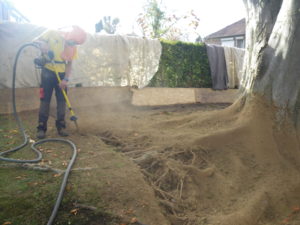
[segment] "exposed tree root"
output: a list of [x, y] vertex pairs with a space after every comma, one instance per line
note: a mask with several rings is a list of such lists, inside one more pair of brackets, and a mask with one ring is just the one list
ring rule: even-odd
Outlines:
[[[255, 225], [265, 221], [272, 221], [273, 218], [268, 218], [268, 214], [274, 213], [271, 204], [276, 205], [280, 197], [275, 195], [284, 193], [283, 188], [282, 174], [287, 171], [297, 174], [297, 166], [292, 167], [290, 162], [298, 163], [298, 155], [295, 151], [296, 139], [286, 139], [287, 134], [278, 135], [273, 128], [272, 112], [262, 105], [255, 106], [247, 105], [248, 109], [244, 109], [245, 105], [243, 102], [212, 116], [208, 115], [198, 119], [193, 115], [179, 120], [175, 118], [176, 124], [171, 120], [167, 121], [169, 132], [175, 132], [169, 137], [157, 137], [153, 134], [153, 140], [140, 133], [136, 136], [132, 133], [122, 136], [115, 135], [110, 132], [101, 133], [97, 137], [128, 157], [139, 166], [146, 180], [153, 190], [162, 209], [172, 224], [185, 225], [207, 224], [212, 225], [230, 225], [234, 224]], [[276, 183], [280, 188], [272, 193], [269, 199], [265, 193]], [[203, 131], [195, 134], [195, 127]], [[190, 135], [187, 137], [181, 134], [186, 131]], [[174, 130], [183, 129], [182, 133]], [[289, 176], [287, 183], [291, 181]], [[275, 199], [275, 203], [269, 203]], [[270, 171], [275, 168], [276, 172]], [[277, 175], [281, 178], [277, 180]]]
[[53, 172], [59, 174], [61, 174], [65, 172], [65, 171], [60, 169], [54, 168], [47, 166], [39, 166], [32, 164], [28, 164], [24, 163], [26, 164], [1, 164], [0, 167], [3, 168], [20, 168], [24, 169], [40, 171], [47, 172]]
[[[12, 164], [0, 164], [0, 168], [19, 168], [31, 170], [46, 172], [53, 172], [57, 174], [61, 174], [65, 173], [65, 170], [62, 170], [60, 169], [47, 166], [46, 165], [40, 166], [33, 164], [23, 163], [25, 164], [16, 164], [10, 163]], [[87, 171], [95, 169], [97, 169], [98, 168], [87, 167], [85, 168], [74, 168], [70, 171]]]
[[74, 203], [74, 207], [81, 209], [85, 209], [93, 211], [96, 211], [97, 209], [97, 207], [86, 205], [84, 204]]

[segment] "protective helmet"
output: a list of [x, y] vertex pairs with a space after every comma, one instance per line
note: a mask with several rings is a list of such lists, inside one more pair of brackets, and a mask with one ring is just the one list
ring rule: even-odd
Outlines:
[[87, 37], [87, 35], [85, 31], [81, 28], [78, 26], [72, 26], [72, 29], [70, 31], [64, 32], [64, 38], [66, 41], [70, 41], [70, 40], [74, 41], [78, 44], [80, 45], [84, 43]]

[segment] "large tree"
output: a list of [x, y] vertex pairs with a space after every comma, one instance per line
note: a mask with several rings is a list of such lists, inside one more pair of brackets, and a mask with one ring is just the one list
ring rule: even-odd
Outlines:
[[[226, 109], [205, 114], [193, 114], [167, 121], [164, 128], [172, 130], [174, 137], [169, 137], [164, 151], [160, 150], [156, 157], [153, 153], [153, 162], [160, 161], [153, 177], [149, 176], [153, 186], [167, 212], [171, 212], [169, 217], [173, 224], [238, 225], [259, 225], [300, 224], [300, 217], [294, 216], [300, 212], [300, 140], [299, 123], [300, 89], [300, 59], [298, 55], [300, 51], [300, 0], [244, 0], [247, 11], [246, 19], [247, 23], [247, 43], [243, 77], [241, 85], [242, 94], [236, 102]], [[153, 167], [149, 166], [150, 170], [144, 169], [152, 173]], [[184, 131], [184, 135], [179, 132]]]
[[299, 122], [300, 98], [300, 62], [299, 58], [300, 48], [300, 0], [244, 0], [247, 11], [247, 51], [245, 65], [245, 75], [242, 81], [242, 86], [247, 95], [252, 94], [260, 95], [267, 101], [277, 107], [279, 120], [289, 117], [297, 127]]
[[[234, 164], [237, 157], [239, 162], [236, 166], [228, 165], [226, 169], [238, 174], [238, 179], [231, 180], [231, 176], [225, 176], [241, 194], [238, 195], [242, 203], [230, 203], [235, 210], [211, 218], [212, 224], [244, 224], [250, 225], [261, 224], [300, 224], [300, 219], [292, 216], [300, 211], [299, 205], [300, 147], [300, 60], [299, 56], [300, 50], [300, 0], [243, 0], [246, 8], [246, 38], [246, 55], [244, 63], [244, 73], [241, 83], [242, 94], [238, 101], [223, 112], [217, 115], [233, 127], [222, 130], [216, 130], [214, 134], [197, 140], [198, 144], [208, 149], [222, 149], [214, 158], [221, 158]], [[235, 190], [229, 194], [236, 195]], [[248, 163], [252, 161], [252, 167]]]

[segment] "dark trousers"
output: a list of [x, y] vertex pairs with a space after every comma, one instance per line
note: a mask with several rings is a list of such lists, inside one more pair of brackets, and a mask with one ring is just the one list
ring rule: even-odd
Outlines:
[[[40, 96], [40, 105], [39, 114], [38, 125], [37, 129], [46, 131], [47, 129], [47, 123], [49, 115], [50, 105], [53, 90], [55, 90], [55, 93], [57, 105], [57, 116], [56, 125], [57, 129], [66, 128], [65, 119], [66, 103], [61, 89], [58, 84], [59, 84], [56, 76], [55, 72], [54, 72], [43, 67], [41, 75]], [[60, 78], [63, 79], [65, 75], [65, 73], [59, 73]]]

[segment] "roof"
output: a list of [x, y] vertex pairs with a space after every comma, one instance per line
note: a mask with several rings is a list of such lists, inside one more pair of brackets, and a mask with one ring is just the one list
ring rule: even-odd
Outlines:
[[219, 38], [223, 37], [227, 37], [236, 36], [245, 35], [246, 26], [245, 23], [245, 18], [242, 19], [220, 30], [205, 37], [205, 39]]

